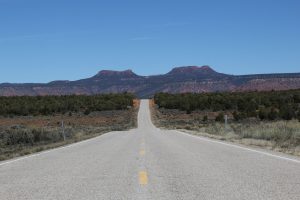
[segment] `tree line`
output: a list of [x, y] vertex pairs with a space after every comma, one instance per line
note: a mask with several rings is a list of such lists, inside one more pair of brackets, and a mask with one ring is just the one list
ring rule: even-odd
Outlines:
[[287, 120], [296, 119], [296, 118], [300, 120], [300, 90], [290, 90], [286, 91], [280, 91], [258, 92], [257, 91], [251, 92], [228, 92], [206, 93], [201, 93], [197, 94], [193, 93], [176, 94], [160, 93], [155, 94], [154, 99], [155, 103], [161, 108], [172, 109], [178, 109], [190, 113], [195, 110], [219, 112], [226, 111], [231, 111], [235, 120], [239, 120], [252, 117], [262, 120], [271, 120], [282, 119]]
[[94, 111], [117, 110], [127, 109], [129, 106], [133, 106], [134, 95], [129, 93], [124, 93], [120, 94], [108, 94], [88, 96], [84, 95], [53, 96], [26, 96], [4, 97], [0, 97], [0, 116], [9, 116], [14, 115], [18, 116], [37, 115], [45, 115], [60, 114], [64, 114], [68, 112], [83, 112], [84, 114], [88, 114]]

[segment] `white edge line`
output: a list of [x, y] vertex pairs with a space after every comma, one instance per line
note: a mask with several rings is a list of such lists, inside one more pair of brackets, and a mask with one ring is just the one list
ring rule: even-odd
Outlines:
[[245, 147], [244, 147], [237, 145], [224, 142], [211, 139], [205, 138], [201, 136], [197, 136], [186, 133], [181, 131], [175, 130], [170, 130], [173, 131], [177, 132], [181, 134], [182, 134], [199, 139], [201, 140], [224, 145], [241, 149], [257, 153], [265, 155], [272, 157], [289, 161], [295, 162], [300, 164], [300, 160], [293, 159], [282, 156], [277, 155], [261, 151]]
[[[6, 161], [5, 161], [1, 163], [0, 162], [0, 166], [2, 166], [16, 162], [30, 158], [39, 156], [41, 155], [50, 153], [56, 151], [60, 150], [65, 149], [79, 145], [83, 143], [89, 142], [98, 138], [102, 136], [103, 134], [92, 138], [91, 138], [81, 141], [70, 144], [69, 144], [59, 147], [47, 150], [39, 152], [40, 153], [34, 153], [30, 155], [26, 156], [22, 156], [22, 157]], [[110, 133], [115, 133], [113, 132], [107, 132]], [[107, 134], [106, 132], [105, 134]]]

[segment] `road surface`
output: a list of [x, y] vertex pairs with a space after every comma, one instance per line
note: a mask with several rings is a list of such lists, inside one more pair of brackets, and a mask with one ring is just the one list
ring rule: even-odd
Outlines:
[[276, 153], [271, 153], [260, 150], [254, 150], [226, 143], [188, 135], [175, 131], [163, 131], [154, 127], [150, 119], [148, 100], [142, 100], [138, 118], [139, 128], [129, 131], [108, 133], [102, 136], [61, 148], [21, 158], [0, 163], [0, 200], [45, 200], [79, 199], [88, 200], [94, 199], [101, 200], [136, 200], [145, 199], [158, 200], [162, 199], [169, 200], [195, 200], [210, 199], [239, 200], [246, 199], [277, 200], [300, 199], [300, 162], [298, 158]]

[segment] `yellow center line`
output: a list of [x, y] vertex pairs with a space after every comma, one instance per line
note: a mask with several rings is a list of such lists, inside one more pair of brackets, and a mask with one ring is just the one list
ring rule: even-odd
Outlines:
[[140, 185], [147, 185], [148, 181], [148, 176], [146, 171], [140, 171], [139, 174], [139, 181]]
[[139, 156], [144, 156], [145, 154], [145, 150], [140, 150], [139, 154], [141, 155]]

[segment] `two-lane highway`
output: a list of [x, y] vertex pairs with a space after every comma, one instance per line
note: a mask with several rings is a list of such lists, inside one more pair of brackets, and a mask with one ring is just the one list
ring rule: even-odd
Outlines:
[[0, 162], [0, 200], [16, 200], [29, 199], [40, 200], [47, 199], [51, 200], [58, 199], [98, 199], [109, 200], [128, 199], [132, 200], [139, 199], [165, 200], [231, 199], [249, 199], [275, 200], [300, 199], [300, 162], [298, 158], [283, 155], [276, 153], [271, 153], [261, 150], [255, 150], [231, 144], [185, 134], [175, 131], [166, 131], [158, 129], [151, 123], [148, 100], [142, 100], [138, 118], [138, 128], [130, 131], [108, 133], [102, 136], [62, 148], [56, 149], [31, 156], [4, 162]]

